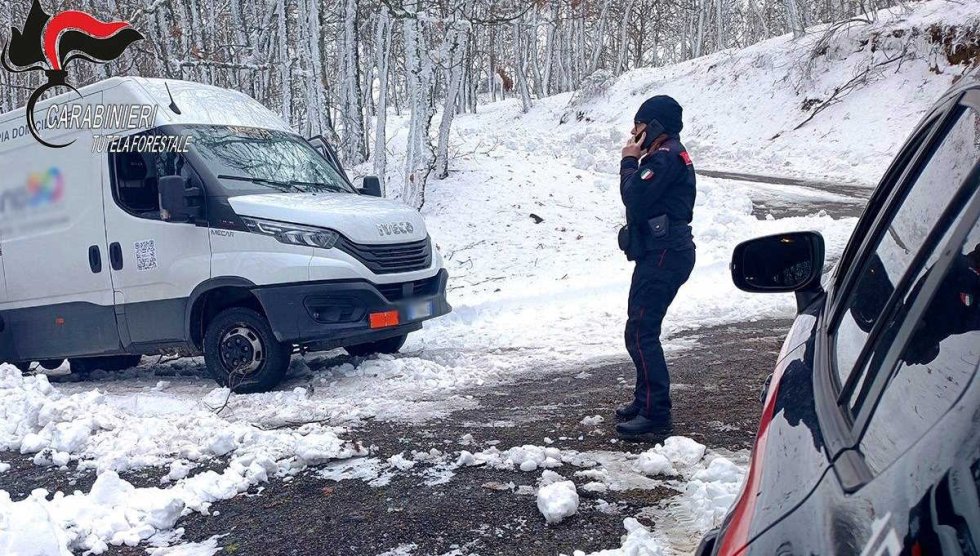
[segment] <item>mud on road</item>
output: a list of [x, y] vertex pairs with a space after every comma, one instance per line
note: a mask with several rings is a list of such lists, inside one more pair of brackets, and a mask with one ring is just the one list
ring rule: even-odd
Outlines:
[[[202, 541], [216, 535], [223, 554], [272, 555], [378, 554], [414, 545], [413, 554], [501, 554], [552, 555], [580, 550], [591, 551], [619, 546], [624, 517], [637, 516], [645, 526], [658, 527], [643, 510], [668, 500], [675, 492], [668, 488], [640, 489], [595, 494], [580, 489], [580, 513], [549, 527], [537, 509], [534, 495], [515, 492], [523, 485], [533, 488], [541, 474], [500, 471], [483, 467], [459, 468], [447, 482], [428, 486], [423, 475], [395, 474], [386, 485], [374, 486], [357, 477], [338, 481], [323, 477], [323, 467], [313, 467], [288, 481], [273, 479], [263, 488], [212, 505], [212, 515], [188, 514], [176, 524], [184, 529], [183, 541]], [[382, 460], [402, 452], [437, 450], [448, 452], [461, 450], [460, 439], [471, 434], [473, 451], [497, 444], [501, 449], [527, 444], [544, 445], [549, 438], [561, 450], [641, 452], [651, 447], [650, 443], [624, 443], [615, 437], [612, 408], [629, 400], [634, 371], [624, 350], [624, 358], [468, 392], [479, 402], [479, 408], [457, 411], [443, 419], [417, 424], [367, 421], [352, 431], [353, 437], [371, 448], [372, 456]], [[672, 372], [675, 434], [688, 436], [714, 449], [735, 451], [750, 448], [761, 409], [759, 392], [775, 361], [790, 321], [762, 321], [686, 332], [669, 340], [668, 359]], [[10, 471], [0, 475], [0, 486], [18, 500], [36, 488], [67, 492], [90, 489], [94, 472], [62, 471], [33, 465], [29, 456], [5, 453], [0, 458], [13, 464]], [[154, 469], [123, 476], [138, 486], [156, 486], [166, 470]], [[146, 547], [110, 547], [109, 554], [146, 554]], [[606, 419], [597, 426], [581, 424], [584, 417], [599, 415]], [[604, 513], [599, 497], [618, 509], [615, 513]]]

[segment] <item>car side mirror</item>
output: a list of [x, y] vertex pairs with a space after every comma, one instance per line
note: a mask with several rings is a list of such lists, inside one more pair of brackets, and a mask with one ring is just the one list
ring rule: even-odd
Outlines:
[[365, 176], [360, 191], [363, 194], [376, 197], [383, 197], [383, 192], [380, 180], [377, 176]]
[[820, 283], [826, 249], [823, 238], [818, 232], [793, 232], [762, 237], [743, 242], [734, 248], [731, 264], [732, 278], [737, 288], [749, 292], [797, 292], [797, 308], [801, 311], [823, 292]]
[[195, 222], [201, 217], [201, 206], [189, 204], [189, 199], [201, 197], [201, 190], [197, 188], [189, 188], [187, 178], [180, 176], [165, 176], [158, 179], [158, 189], [161, 213], [161, 219], [165, 221], [182, 223]]

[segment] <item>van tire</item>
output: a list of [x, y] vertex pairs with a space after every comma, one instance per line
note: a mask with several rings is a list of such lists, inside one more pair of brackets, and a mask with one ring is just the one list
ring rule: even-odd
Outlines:
[[392, 354], [397, 353], [404, 345], [408, 337], [407, 333], [402, 335], [397, 336], [374, 342], [349, 346], [345, 346], [345, 350], [352, 356], [362, 357], [380, 353], [387, 354]]
[[[207, 325], [204, 336], [204, 359], [209, 372], [218, 383], [237, 393], [265, 392], [270, 390], [281, 382], [288, 370], [292, 349], [291, 345], [280, 343], [276, 338], [266, 318], [254, 310], [242, 307], [233, 307], [218, 313]], [[240, 371], [235, 371], [236, 367], [255, 367]]]
[[70, 367], [71, 373], [76, 374], [83, 374], [92, 372], [97, 370], [110, 371], [120, 371], [129, 369], [138, 365], [141, 361], [143, 355], [119, 355], [117, 356], [105, 356], [81, 358], [72, 358], [68, 359]]

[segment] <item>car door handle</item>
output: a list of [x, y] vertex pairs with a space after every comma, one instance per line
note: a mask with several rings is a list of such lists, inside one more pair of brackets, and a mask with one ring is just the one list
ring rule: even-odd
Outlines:
[[123, 256], [121, 246], [117, 241], [109, 245], [109, 256], [112, 269], [118, 271], [122, 269], [124, 265], [123, 260]]
[[91, 271], [96, 274], [101, 273], [102, 269], [102, 262], [100, 249], [97, 245], [93, 245], [89, 247], [88, 254], [89, 262]]

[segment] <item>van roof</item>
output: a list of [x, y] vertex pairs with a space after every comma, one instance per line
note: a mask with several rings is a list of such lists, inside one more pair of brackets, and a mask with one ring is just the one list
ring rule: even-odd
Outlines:
[[[240, 92], [203, 84], [179, 80], [126, 76], [109, 78], [78, 88], [78, 93], [71, 91], [43, 100], [36, 105], [35, 112], [38, 116], [53, 103], [70, 103], [97, 92], [104, 92], [103, 102], [109, 104], [146, 104], [159, 106], [157, 125], [184, 124], [233, 125], [274, 129], [291, 132], [290, 127], [276, 114], [251, 97]], [[12, 115], [23, 117], [24, 106], [0, 115], [0, 122], [9, 120]], [[171, 98], [179, 113], [170, 109]]]

